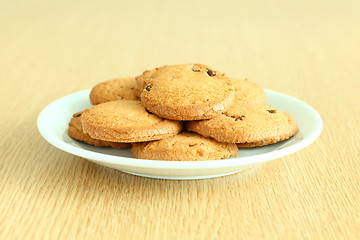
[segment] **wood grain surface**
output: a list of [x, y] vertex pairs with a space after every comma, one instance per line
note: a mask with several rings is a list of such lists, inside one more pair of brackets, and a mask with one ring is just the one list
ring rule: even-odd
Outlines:
[[[360, 239], [360, 13], [360, 1], [153, 1], [90, 1], [0, 0], [0, 96], [1, 100], [0, 137], [0, 239], [254, 239]], [[317, 141], [305, 149], [246, 172], [213, 179], [189, 181], [168, 181], [138, 177], [100, 166], [57, 149], [46, 142], [38, 132], [36, 124], [37, 116], [45, 106], [59, 97], [94, 86], [98, 82], [117, 77], [138, 75], [144, 71], [164, 64], [198, 62], [213, 66], [230, 76], [246, 77], [266, 88], [286, 93], [307, 102], [319, 112], [324, 122], [324, 130]]]

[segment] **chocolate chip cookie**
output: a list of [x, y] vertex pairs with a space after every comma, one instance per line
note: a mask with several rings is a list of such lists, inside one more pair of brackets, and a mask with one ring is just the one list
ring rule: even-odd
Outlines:
[[140, 101], [132, 100], [117, 100], [96, 105], [84, 111], [81, 118], [84, 132], [89, 134], [91, 138], [107, 141], [118, 142], [137, 142], [157, 140], [173, 136], [179, 133], [182, 129], [182, 123], [178, 121], [174, 121], [161, 118], [148, 112], [143, 106]]
[[99, 140], [91, 138], [89, 134], [83, 132], [82, 124], [81, 120], [82, 112], [79, 112], [74, 114], [69, 123], [68, 134], [71, 138], [84, 142], [91, 145], [98, 146], [109, 146], [115, 148], [127, 148], [131, 147], [131, 144], [125, 143], [112, 142]]
[[134, 77], [128, 77], [126, 78], [118, 78], [102, 82], [94, 86], [91, 91], [90, 96], [89, 95], [91, 104], [96, 105], [102, 103], [121, 99], [128, 100], [138, 100], [138, 94], [136, 91], [136, 81]]
[[157, 160], [178, 161], [201, 161], [223, 159], [233, 156], [238, 156], [238, 149], [236, 144], [228, 143], [221, 143], [209, 138], [206, 138], [196, 133], [184, 132], [172, 137], [156, 141], [140, 143], [134, 143], [132, 147], [132, 152], [136, 158]]
[[241, 104], [234, 104], [229, 110], [219, 116], [208, 120], [188, 122], [186, 126], [188, 130], [196, 132], [206, 137], [211, 137], [218, 141], [223, 142], [238, 143], [239, 148], [240, 147], [261, 146], [278, 142], [289, 138], [294, 135], [298, 129], [295, 119], [289, 114], [269, 106], [258, 104], [249, 104], [245, 105]]
[[149, 111], [161, 117], [174, 120], [194, 120], [209, 119], [214, 117], [227, 110], [231, 105], [234, 99], [234, 88], [231, 80], [222, 73], [207, 66], [199, 64], [185, 64], [181, 65], [176, 65], [160, 67], [150, 71], [145, 71], [143, 75], [136, 77], [139, 87], [141, 86], [142, 90], [140, 97], [142, 103]]

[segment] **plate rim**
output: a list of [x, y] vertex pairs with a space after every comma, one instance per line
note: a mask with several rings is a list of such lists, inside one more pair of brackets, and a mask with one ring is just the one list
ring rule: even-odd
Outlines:
[[63, 141], [58, 138], [53, 134], [52, 135], [46, 132], [44, 121], [46, 121], [46, 113], [50, 111], [53, 106], [67, 100], [68, 98], [83, 94], [92, 90], [90, 89], [84, 90], [69, 94], [55, 100], [42, 109], [37, 120], [37, 127], [40, 134], [46, 141], [55, 147], [65, 152], [87, 159], [102, 163], [113, 164], [133, 167], [165, 169], [206, 169], [253, 165], [269, 161], [297, 152], [313, 143], [321, 134], [323, 127], [323, 122], [321, 116], [313, 107], [301, 100], [287, 94], [268, 89], [264, 89], [267, 95], [279, 95], [282, 97], [288, 98], [306, 108], [313, 116], [316, 121], [317, 126], [311, 134], [299, 142], [284, 148], [269, 152], [251, 156], [239, 157], [218, 160], [198, 161], [176, 161], [156, 160], [140, 159], [117, 156], [101, 153], [79, 148]]

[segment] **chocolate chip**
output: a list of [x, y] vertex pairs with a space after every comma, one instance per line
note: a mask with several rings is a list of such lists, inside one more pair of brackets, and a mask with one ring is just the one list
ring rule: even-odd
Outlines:
[[230, 117], [234, 119], [236, 120], [234, 121], [242, 121], [244, 117], [245, 118], [247, 116], [244, 115], [239, 116], [241, 117], [232, 116], [228, 116]]
[[149, 92], [152, 87], [152, 85], [149, 85], [145, 87], [145, 90]]
[[207, 70], [207, 74], [212, 77], [213, 76], [217, 75], [216, 74], [216, 71], [208, 69]]
[[192, 66], [191, 69], [193, 72], [200, 72], [200, 69], [194, 69], [194, 66]]
[[235, 119], [235, 121], [242, 121], [244, 117], [245, 119], [246, 116], [245, 115], [241, 115], [241, 116]]
[[194, 146], [198, 144], [190, 144], [189, 147], [193, 147]]
[[76, 117], [80, 117], [81, 115], [81, 113], [80, 113], [75, 116]]
[[266, 110], [270, 113], [276, 113], [276, 111], [274, 110]]

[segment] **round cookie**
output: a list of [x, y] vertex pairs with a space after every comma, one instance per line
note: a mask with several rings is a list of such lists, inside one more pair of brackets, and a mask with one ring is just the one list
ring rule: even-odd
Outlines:
[[157, 140], [173, 136], [179, 133], [182, 129], [182, 123], [178, 121], [174, 121], [163, 119], [148, 112], [142, 105], [140, 101], [130, 100], [117, 100], [96, 105], [91, 108], [84, 110], [81, 118], [84, 132], [89, 134], [91, 138], [108, 141], [117, 142], [137, 142]]
[[223, 74], [207, 66], [199, 64], [184, 64], [182, 65], [176, 65], [160, 67], [150, 71], [145, 71], [143, 75], [137, 77], [138, 85], [142, 85], [143, 89], [140, 96], [142, 104], [151, 112], [161, 117], [176, 120], [199, 120], [212, 118], [228, 109], [231, 105], [234, 99], [234, 88], [230, 79]]
[[96, 105], [102, 103], [121, 99], [130, 100], [138, 100], [138, 93], [136, 90], [136, 81], [134, 77], [129, 77], [127, 78], [118, 78], [106, 81], [99, 83], [93, 87], [89, 95], [91, 104]]
[[223, 159], [233, 156], [238, 156], [238, 149], [236, 144], [228, 143], [221, 143], [209, 138], [206, 138], [196, 133], [184, 132], [173, 137], [151, 142], [138, 143], [134, 143], [131, 150], [136, 158], [157, 160], [180, 161], [201, 161]]
[[234, 86], [235, 92], [235, 101], [253, 103], [266, 104], [267, 100], [267, 96], [263, 88], [261, 87], [257, 84], [247, 79], [231, 78], [229, 79], [231, 79]]
[[78, 112], [78, 113], [73, 114], [73, 116], [69, 123], [68, 134], [71, 138], [96, 146], [109, 146], [114, 148], [118, 148], [122, 149], [123, 148], [127, 148], [131, 147], [131, 144], [127, 143], [121, 143], [115, 142], [103, 141], [91, 138], [89, 135], [83, 132], [82, 124], [81, 120], [82, 112]]
[[228, 111], [215, 118], [209, 120], [197, 121], [187, 123], [187, 129], [191, 131], [196, 132], [206, 137], [211, 137], [218, 141], [223, 142], [238, 143], [239, 147], [261, 146], [281, 141], [289, 138], [294, 135], [298, 129], [295, 119], [289, 114], [281, 111], [269, 106], [256, 104], [249, 104], [245, 105], [239, 104], [234, 104]]

